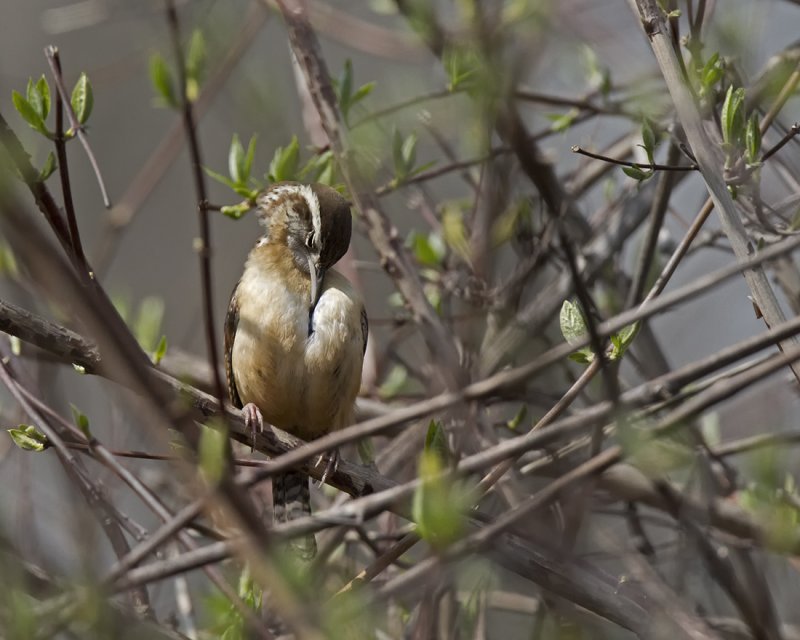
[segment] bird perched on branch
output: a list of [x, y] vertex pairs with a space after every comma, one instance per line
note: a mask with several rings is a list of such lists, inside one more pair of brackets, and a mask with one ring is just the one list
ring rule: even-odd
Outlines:
[[[257, 214], [266, 232], [247, 257], [243, 275], [233, 291], [225, 322], [226, 375], [232, 403], [244, 411], [246, 424], [253, 430], [263, 429], [264, 421], [308, 441], [352, 423], [355, 399], [360, 388], [362, 365], [369, 330], [363, 300], [344, 276], [331, 267], [348, 251], [352, 226], [349, 204], [339, 193], [326, 185], [285, 182], [275, 184], [257, 197]], [[309, 478], [300, 471], [291, 471], [273, 477], [273, 512], [275, 522], [284, 522], [310, 514]], [[311, 559], [317, 551], [313, 534], [293, 541], [289, 544], [302, 558]]]

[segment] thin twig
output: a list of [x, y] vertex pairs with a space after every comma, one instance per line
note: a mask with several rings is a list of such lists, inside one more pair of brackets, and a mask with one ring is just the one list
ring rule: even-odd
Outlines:
[[70, 96], [67, 90], [60, 72], [60, 66], [56, 63], [55, 58], [58, 53], [58, 49], [52, 45], [45, 48], [45, 54], [52, 71], [57, 91], [63, 102], [71, 125], [71, 129], [77, 136], [86, 154], [95, 175], [101, 194], [102, 199], [105, 207], [110, 209], [111, 203], [107, 191], [98, 163], [90, 146], [82, 125], [78, 121], [71, 104]]
[[216, 396], [221, 406], [225, 403], [226, 396], [220, 373], [220, 362], [217, 346], [217, 336], [214, 316], [213, 287], [211, 273], [211, 243], [207, 192], [199, 142], [195, 125], [192, 105], [187, 94], [187, 84], [186, 66], [182, 50], [178, 17], [173, 0], [167, 0], [167, 16], [177, 69], [177, 80], [179, 88], [180, 103], [192, 167], [192, 172], [197, 201], [198, 220], [200, 231], [200, 240], [196, 249], [200, 260], [201, 282], [206, 347], [212, 372]]

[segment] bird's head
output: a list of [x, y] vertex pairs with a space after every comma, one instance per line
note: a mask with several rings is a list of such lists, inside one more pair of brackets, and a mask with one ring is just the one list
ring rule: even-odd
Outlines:
[[335, 190], [325, 185], [315, 183], [310, 185], [293, 182], [280, 182], [260, 194], [257, 199], [257, 214], [266, 231], [262, 243], [282, 243], [289, 248], [296, 267], [311, 277], [311, 312], [320, 297], [325, 272], [337, 262], [347, 251], [351, 236], [352, 223], [349, 203]]

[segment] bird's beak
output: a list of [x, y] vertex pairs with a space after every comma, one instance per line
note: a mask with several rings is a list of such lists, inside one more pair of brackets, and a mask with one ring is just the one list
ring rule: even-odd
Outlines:
[[323, 280], [325, 275], [325, 269], [315, 263], [314, 257], [310, 254], [307, 256], [311, 283], [311, 299], [310, 310], [312, 313], [317, 304], [322, 291]]

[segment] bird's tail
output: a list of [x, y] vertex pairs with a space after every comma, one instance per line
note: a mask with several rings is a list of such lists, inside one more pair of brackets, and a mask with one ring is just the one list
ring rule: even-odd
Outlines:
[[[273, 502], [273, 518], [275, 523], [282, 523], [311, 515], [309, 477], [301, 472], [291, 471], [274, 476], [272, 480]], [[290, 539], [289, 546], [302, 560], [312, 560], [316, 554], [317, 548], [313, 533]]]

